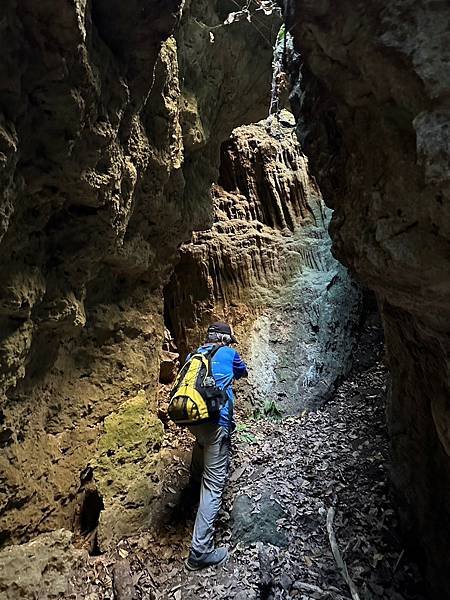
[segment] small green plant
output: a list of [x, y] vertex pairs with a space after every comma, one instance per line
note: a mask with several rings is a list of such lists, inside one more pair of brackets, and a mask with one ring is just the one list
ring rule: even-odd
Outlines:
[[254, 443], [258, 440], [246, 423], [239, 423], [236, 428], [238, 440], [241, 442], [250, 444]]
[[263, 412], [266, 417], [277, 419], [281, 419], [282, 417], [282, 413], [274, 399], [269, 399], [264, 402]]
[[248, 423], [245, 423], [239, 422], [236, 427], [236, 431], [239, 433], [243, 432], [248, 430], [249, 428], [247, 424]]
[[281, 26], [277, 35], [276, 44], [281, 43], [286, 37], [286, 30], [284, 22]]
[[245, 433], [240, 434], [239, 438], [241, 442], [247, 443], [250, 444], [256, 443], [257, 439], [255, 435], [253, 433], [249, 432], [245, 432]]

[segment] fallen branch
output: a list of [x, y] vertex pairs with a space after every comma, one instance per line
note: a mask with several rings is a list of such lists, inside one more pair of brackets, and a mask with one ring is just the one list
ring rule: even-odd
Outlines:
[[333, 523], [335, 514], [335, 509], [331, 506], [328, 510], [326, 523], [329, 540], [332, 551], [335, 561], [343, 576], [350, 590], [351, 594], [353, 600], [360, 600], [360, 598], [357, 589], [350, 576], [345, 562], [343, 559], [339, 549], [333, 527]]
[[399, 556], [394, 567], [393, 572], [394, 573], [395, 573], [401, 561], [405, 551], [404, 548], [399, 555]]
[[298, 581], [296, 581], [293, 586], [294, 589], [296, 589], [308, 592], [312, 592], [320, 594], [327, 597], [331, 595], [328, 591], [324, 590], [319, 587], [315, 585], [304, 582]]

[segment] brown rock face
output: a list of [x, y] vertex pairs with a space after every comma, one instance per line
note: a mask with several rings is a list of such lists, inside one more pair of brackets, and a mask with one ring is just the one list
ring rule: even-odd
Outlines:
[[303, 75], [304, 96], [301, 138], [329, 203], [335, 209], [331, 229], [334, 253], [377, 293], [382, 312], [393, 381], [389, 410], [393, 455], [393, 478], [407, 509], [405, 524], [422, 544], [435, 597], [445, 596], [450, 586], [450, 555], [447, 548], [450, 531], [450, 414], [448, 410], [450, 361], [450, 205], [449, 136], [450, 98], [449, 46], [450, 8], [447, 2], [381, 1], [368, 3], [340, 2], [338, 7], [329, 2], [297, 1], [286, 3], [288, 21], [305, 64]]
[[271, 406], [293, 414], [303, 407], [315, 408], [328, 397], [350, 366], [354, 332], [360, 310], [360, 293], [343, 268], [332, 258], [327, 230], [328, 215], [319, 190], [309, 173], [307, 161], [295, 136], [295, 122], [291, 114], [284, 111], [279, 118], [272, 117], [253, 125], [237, 128], [222, 148], [219, 185], [213, 188], [215, 220], [211, 230], [194, 233], [192, 242], [181, 247], [181, 259], [166, 289], [166, 311], [182, 356], [200, 343], [210, 322], [224, 319], [232, 321], [238, 334], [239, 346], [250, 366], [249, 379], [240, 390], [240, 398], [246, 397], [260, 408]]
[[[91, 460], [104, 417], [131, 392], [157, 383], [157, 355], [162, 332], [158, 291], [164, 278], [164, 268], [155, 267], [175, 251], [177, 237], [183, 235], [177, 211], [168, 211], [165, 226], [161, 221], [161, 203], [172, 188], [182, 192], [180, 173], [182, 151], [177, 99], [179, 95], [176, 47], [173, 39], [161, 44], [175, 26], [181, 2], [168, 2], [163, 12], [160, 2], [131, 2], [104, 15], [104, 3], [73, 2], [56, 7], [53, 2], [23, 2], [8, 2], [2, 6], [2, 69], [0, 99], [3, 170], [0, 315], [2, 336], [0, 341], [2, 410], [1, 499], [1, 541], [22, 540], [34, 532], [72, 525], [81, 472]], [[147, 120], [158, 109], [166, 118], [157, 138]], [[151, 87], [153, 69], [160, 85], [167, 86], [164, 96]], [[126, 39], [126, 48], [113, 32], [119, 27]], [[172, 231], [167, 244], [162, 244], [161, 232]]]
[[[185, 201], [194, 214], [202, 210], [199, 201], [217, 178], [220, 144], [228, 138], [235, 127], [260, 120], [267, 115], [270, 102], [270, 94], [273, 46], [280, 24], [279, 19], [265, 15], [260, 11], [255, 14], [256, 21], [250, 25], [246, 20], [227, 26], [222, 26], [228, 14], [247, 3], [243, 1], [199, 0], [186, 0], [183, 22], [177, 37], [180, 47], [180, 74], [182, 89], [181, 115], [185, 156], [183, 171], [186, 182]], [[211, 225], [212, 207], [209, 203], [204, 227]]]
[[[263, 116], [264, 99], [270, 88], [272, 43], [262, 43], [257, 31], [223, 26], [221, 2], [147, 0], [75, 2], [8, 0], [0, 7], [0, 167], [0, 330], [0, 543], [23, 541], [40, 532], [63, 526], [71, 529], [81, 518], [95, 526], [98, 515], [79, 515], [81, 499], [98, 487], [105, 509], [99, 522], [104, 542], [147, 524], [161, 482], [139, 486], [138, 475], [155, 472], [163, 425], [155, 418], [160, 352], [164, 332], [162, 290], [172, 270], [178, 244], [190, 237], [192, 229], [208, 222], [211, 213], [210, 182], [223, 136], [246, 119]], [[178, 64], [197, 69], [197, 79], [190, 77], [191, 87], [182, 94]], [[250, 70], [235, 71], [236, 55], [253, 58]], [[242, 99], [240, 84], [253, 92]], [[196, 193], [190, 196], [191, 177], [195, 177]], [[119, 468], [124, 462], [132, 468], [128, 475]], [[212, 41], [208, 28], [218, 25]], [[200, 143], [196, 126], [203, 124]], [[197, 160], [203, 170], [190, 169]], [[234, 68], [234, 81], [225, 83]], [[214, 79], [207, 79], [214, 66]], [[82, 474], [91, 473], [88, 483]]]
[[24, 600], [68, 598], [77, 598], [76, 590], [78, 587], [71, 581], [77, 569], [86, 568], [87, 556], [84, 552], [74, 549], [71, 543], [72, 534], [65, 530], [58, 530], [49, 534], [43, 534], [31, 542], [20, 546], [11, 546], [0, 553], [0, 589], [1, 597], [5, 600], [16, 600], [20, 598]]

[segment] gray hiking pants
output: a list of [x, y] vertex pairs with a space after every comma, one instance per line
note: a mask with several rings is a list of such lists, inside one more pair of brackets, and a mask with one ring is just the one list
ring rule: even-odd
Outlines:
[[214, 548], [214, 522], [220, 509], [223, 491], [228, 472], [230, 449], [230, 436], [228, 430], [216, 424], [207, 423], [202, 425], [197, 425], [189, 428], [196, 439], [192, 455], [191, 470], [191, 478], [201, 482], [200, 502], [195, 522], [191, 547], [195, 553], [202, 554], [211, 552]]

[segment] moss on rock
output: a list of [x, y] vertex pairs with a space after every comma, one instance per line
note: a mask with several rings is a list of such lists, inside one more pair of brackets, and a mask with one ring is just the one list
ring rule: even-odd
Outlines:
[[117, 411], [108, 416], [104, 423], [104, 433], [99, 439], [97, 456], [95, 462], [95, 477], [99, 491], [104, 499], [105, 509], [101, 516], [99, 534], [102, 543], [107, 545], [114, 539], [133, 533], [148, 522], [152, 500], [159, 495], [160, 489], [157, 459], [159, 448], [163, 438], [163, 426], [160, 420], [150, 413], [145, 391], [140, 391], [136, 396], [124, 402]]

